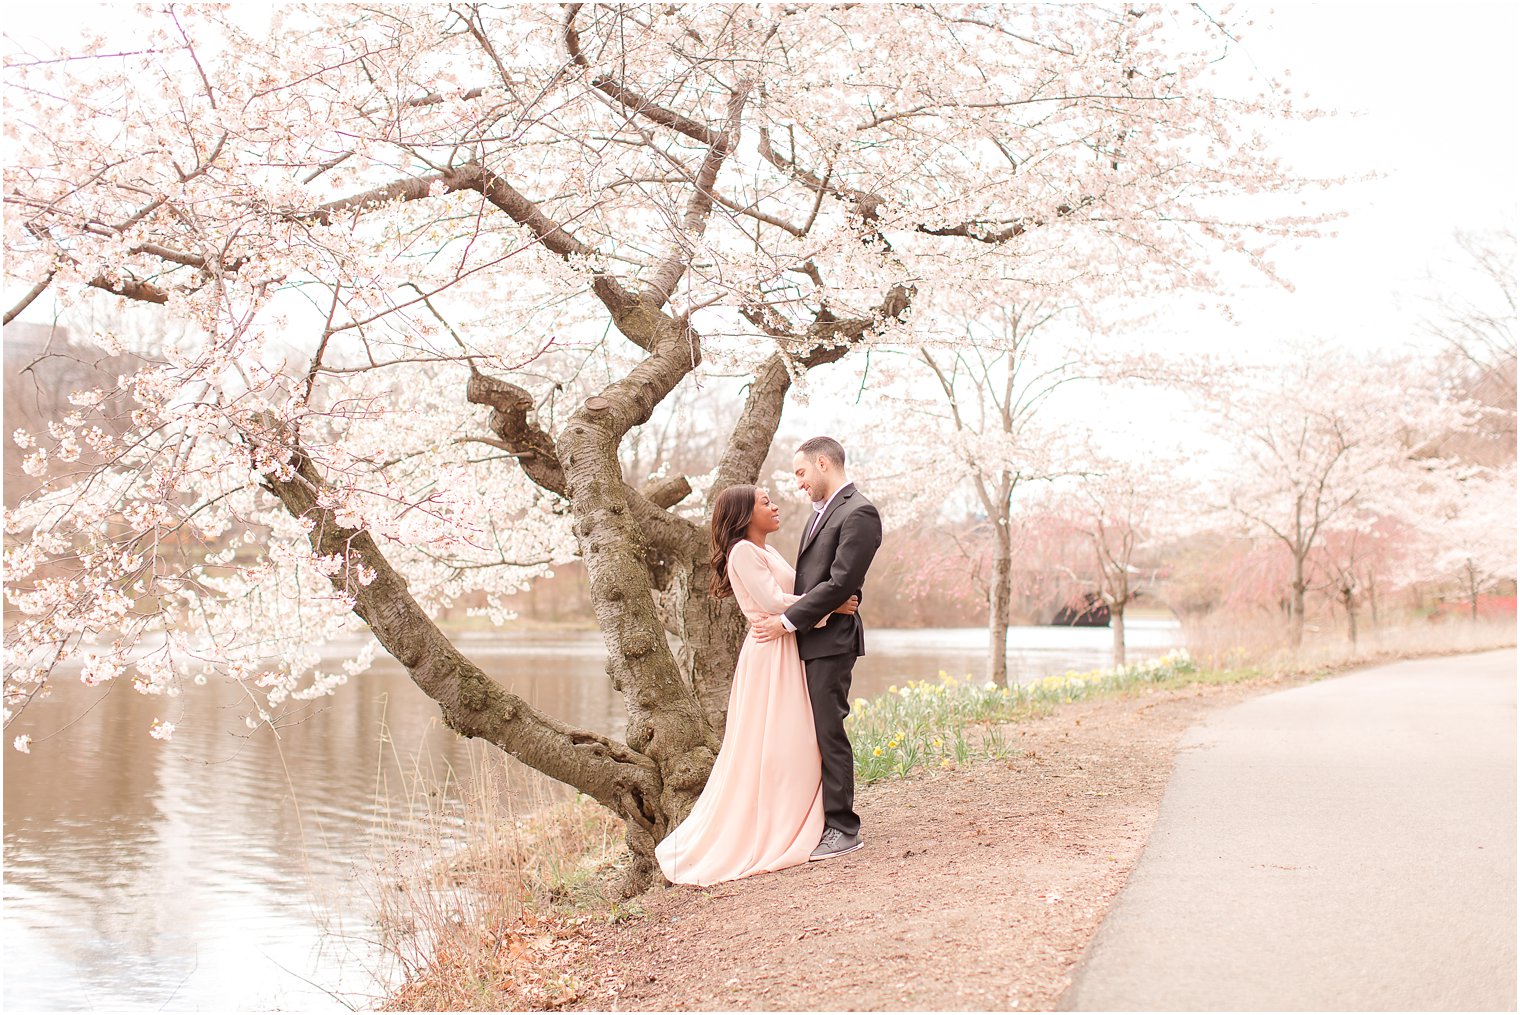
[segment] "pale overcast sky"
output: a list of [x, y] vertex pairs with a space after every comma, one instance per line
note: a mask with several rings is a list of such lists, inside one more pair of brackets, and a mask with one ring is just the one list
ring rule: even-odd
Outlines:
[[1342, 187], [1322, 198], [1350, 214], [1333, 227], [1338, 236], [1280, 253], [1279, 265], [1296, 286], [1294, 294], [1271, 292], [1240, 304], [1240, 331], [1264, 342], [1290, 330], [1361, 346], [1401, 342], [1409, 336], [1413, 299], [1426, 288], [1426, 273], [1452, 254], [1453, 231], [1515, 227], [1520, 176], [1520, 85], [1513, 66], [1520, 39], [1520, 4], [1290, 3], [1254, 16], [1256, 23], [1243, 40], [1246, 53], [1267, 73], [1287, 71], [1296, 96], [1307, 92], [1310, 104], [1343, 114], [1299, 127], [1281, 145], [1303, 170], [1314, 175], [1383, 174], [1379, 178]]

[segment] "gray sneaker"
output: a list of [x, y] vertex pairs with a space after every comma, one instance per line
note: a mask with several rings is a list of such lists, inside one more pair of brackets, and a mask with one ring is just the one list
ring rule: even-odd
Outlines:
[[858, 834], [847, 834], [833, 827], [826, 827], [819, 844], [812, 852], [809, 861], [820, 861], [849, 853], [862, 848], [863, 842]]

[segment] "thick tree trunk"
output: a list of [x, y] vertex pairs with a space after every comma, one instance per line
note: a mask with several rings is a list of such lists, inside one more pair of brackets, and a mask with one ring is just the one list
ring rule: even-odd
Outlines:
[[[657, 531], [642, 504], [637, 519], [629, 495], [642, 499], [623, 482], [617, 447], [628, 430], [647, 421], [656, 406], [695, 365], [701, 351], [698, 336], [670, 316], [635, 305], [619, 316], [619, 328], [646, 341], [651, 355], [621, 379], [608, 385], [575, 412], [555, 445], [576, 522], [575, 532], [586, 567], [594, 611], [608, 649], [608, 674], [623, 697], [628, 716], [627, 746], [652, 759], [663, 779], [654, 836], [656, 841], [684, 817], [704, 785], [721, 742], [682, 676], [655, 608], [648, 533]], [[674, 517], [650, 504], [665, 519]]]
[[[683, 477], [672, 477], [638, 491], [625, 487], [624, 494], [637, 527], [645, 538], [644, 559], [658, 616], [665, 630], [677, 639], [677, 665], [721, 741], [731, 679], [746, 624], [731, 600], [715, 601], [710, 597], [710, 547], [706, 529], [667, 511], [691, 493], [691, 487]], [[533, 403], [526, 391], [509, 382], [477, 373], [470, 381], [468, 400], [494, 408], [489, 425], [504, 446], [516, 453], [526, 474], [545, 489], [569, 499], [564, 472], [552, 440], [529, 421]], [[759, 439], [763, 448], [768, 448], [775, 424]], [[750, 482], [763, 461], [763, 449], [751, 467]], [[785, 387], [772, 393], [778, 402], [784, 401]], [[779, 406], [773, 416], [779, 421]]]
[[[627, 749], [648, 760], [657, 775], [655, 798], [640, 801], [647, 834], [630, 838], [634, 859], [625, 888], [637, 891], [658, 877], [652, 847], [687, 814], [704, 785], [722, 740], [709, 715], [721, 717], [737, 643], [734, 621], [724, 621], [722, 605], [706, 604], [706, 564], [703, 558], [703, 528], [665, 510], [690, 490], [684, 483], [666, 483], [642, 493], [624, 482], [617, 450], [628, 430], [647, 421], [658, 404], [700, 361], [700, 338], [686, 324], [628, 294], [609, 290], [603, 296], [620, 331], [650, 354], [623, 377], [608, 384], [573, 413], [556, 441], [536, 426], [528, 393], [511, 383], [476, 373], [470, 381], [469, 400], [493, 407], [490, 424], [503, 446], [515, 453], [530, 479], [568, 499], [575, 519], [574, 530], [587, 575], [593, 609], [608, 651], [608, 676], [623, 698], [628, 717]], [[692, 665], [686, 678], [665, 636], [669, 625], [688, 640]], [[666, 587], [663, 610], [656, 610], [657, 577]]]
[[[739, 648], [747, 631], [747, 622], [732, 599], [717, 600], [709, 594], [712, 571], [707, 546], [706, 532], [692, 539], [678, 560], [661, 559], [651, 568], [655, 579], [657, 607], [666, 629], [676, 640], [676, 660], [681, 673], [689, 683], [701, 709], [721, 742], [726, 723], [726, 709]], [[659, 553], [670, 556], [664, 549]]]
[[1121, 602], [1110, 604], [1110, 623], [1112, 634], [1113, 667], [1122, 667], [1126, 665], [1126, 650], [1124, 612], [1127, 603]]
[[1007, 644], [1011, 603], [1011, 539], [1006, 518], [997, 525], [992, 572], [989, 584], [988, 643], [988, 679], [1000, 687], [1008, 687]]

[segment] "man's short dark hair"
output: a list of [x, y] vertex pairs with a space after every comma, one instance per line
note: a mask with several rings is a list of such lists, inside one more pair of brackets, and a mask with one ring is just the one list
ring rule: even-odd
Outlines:
[[798, 451], [810, 460], [820, 455], [826, 457], [841, 469], [845, 466], [845, 451], [842, 445], [835, 439], [825, 436], [818, 436], [808, 440], [799, 446]]

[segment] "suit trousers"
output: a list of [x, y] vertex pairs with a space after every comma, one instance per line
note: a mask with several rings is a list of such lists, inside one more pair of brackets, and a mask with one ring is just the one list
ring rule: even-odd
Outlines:
[[849, 691], [856, 655], [849, 653], [803, 660], [822, 764], [822, 784], [825, 825], [850, 835], [858, 834], [861, 822], [853, 808], [854, 786], [852, 748], [844, 729], [844, 719], [850, 712]]

